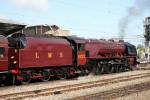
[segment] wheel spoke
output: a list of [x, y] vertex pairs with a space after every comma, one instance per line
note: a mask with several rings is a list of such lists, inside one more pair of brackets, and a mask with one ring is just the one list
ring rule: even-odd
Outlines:
[[42, 72], [43, 78], [41, 78], [41, 81], [45, 81], [43, 82], [48, 81], [50, 80], [50, 76], [48, 71], [44, 71]]
[[21, 75], [23, 79], [21, 81], [22, 84], [26, 84], [30, 83], [31, 79], [31, 78], [30, 74], [26, 73], [22, 73]]

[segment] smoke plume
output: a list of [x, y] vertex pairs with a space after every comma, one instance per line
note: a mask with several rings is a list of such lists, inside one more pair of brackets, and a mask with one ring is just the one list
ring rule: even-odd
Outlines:
[[131, 21], [131, 18], [134, 17], [142, 15], [146, 10], [150, 10], [150, 1], [148, 0], [135, 0], [135, 1], [134, 5], [128, 8], [127, 10], [127, 14], [121, 18], [118, 25], [119, 30], [118, 34], [119, 32], [119, 37], [122, 39], [124, 39], [124, 37], [126, 33], [127, 28]]

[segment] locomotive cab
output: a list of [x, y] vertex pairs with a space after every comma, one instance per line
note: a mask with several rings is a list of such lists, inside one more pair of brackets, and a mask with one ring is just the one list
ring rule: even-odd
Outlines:
[[86, 62], [86, 55], [85, 57], [86, 53], [85, 48], [85, 43], [78, 43], [77, 46], [78, 44], [77, 49], [78, 47], [77, 52], [77, 65], [84, 65]]
[[85, 43], [85, 39], [76, 37], [63, 37], [68, 40], [72, 46], [73, 50], [73, 64], [76, 66], [81, 66], [86, 64], [86, 56]]

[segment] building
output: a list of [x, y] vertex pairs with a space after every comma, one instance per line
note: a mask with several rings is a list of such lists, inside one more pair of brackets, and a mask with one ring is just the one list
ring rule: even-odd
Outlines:
[[44, 25], [37, 25], [35, 26], [30, 26], [22, 30], [22, 34], [23, 33], [27, 35], [36, 35], [45, 34], [49, 34], [55, 36], [70, 36], [70, 32], [71, 31], [62, 29], [56, 25], [50, 25], [52, 26]]

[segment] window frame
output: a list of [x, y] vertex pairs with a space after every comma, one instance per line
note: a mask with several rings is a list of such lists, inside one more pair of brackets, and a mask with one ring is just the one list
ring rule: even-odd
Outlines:
[[0, 58], [4, 58], [5, 52], [5, 47], [0, 47]]

